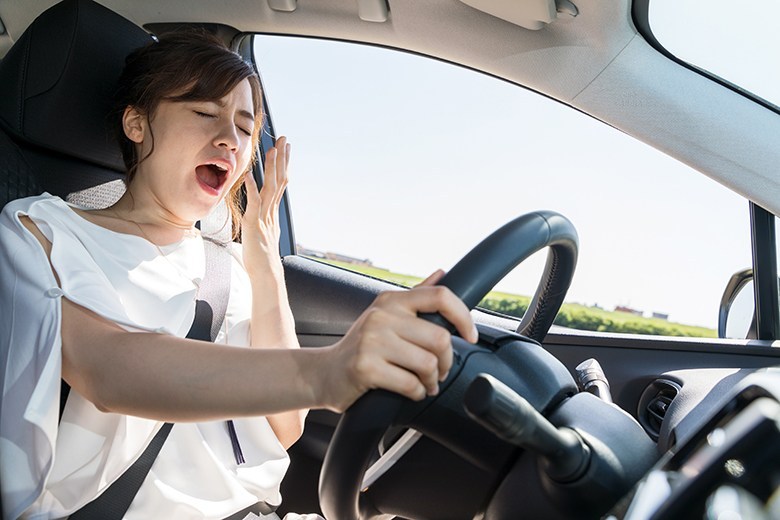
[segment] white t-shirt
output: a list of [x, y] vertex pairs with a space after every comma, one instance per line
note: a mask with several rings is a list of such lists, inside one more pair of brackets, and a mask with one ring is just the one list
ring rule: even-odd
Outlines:
[[[0, 484], [2, 488], [3, 518], [59, 519], [83, 507], [119, 477], [141, 454], [163, 423], [157, 421], [99, 411], [72, 389], [60, 422], [59, 407], [61, 362], [60, 305], [62, 296], [132, 331], [155, 332], [185, 337], [192, 323], [197, 286], [204, 273], [203, 240], [198, 234], [160, 249], [141, 237], [114, 232], [85, 220], [60, 199], [47, 194], [9, 202], [0, 216], [0, 380], [3, 394], [0, 409]], [[279, 486], [290, 460], [264, 417], [234, 420], [245, 463], [237, 467], [225, 421], [175, 424], [125, 518], [220, 519], [260, 501], [280, 503]], [[239, 346], [248, 346], [251, 297], [249, 281], [241, 261], [240, 250], [232, 250], [231, 290], [224, 323], [216, 342]], [[51, 263], [36, 238], [20, 223], [19, 216], [28, 215], [52, 244]], [[51, 266], [56, 270], [60, 283], [55, 280]]]

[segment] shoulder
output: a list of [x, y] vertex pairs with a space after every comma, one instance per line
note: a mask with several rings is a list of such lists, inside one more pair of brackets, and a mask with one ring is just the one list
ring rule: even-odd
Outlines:
[[22, 227], [28, 230], [43, 246], [49, 254], [51, 245], [49, 241], [41, 231], [35, 221], [37, 220], [46, 221], [55, 218], [53, 214], [67, 207], [67, 203], [58, 197], [45, 193], [41, 195], [12, 200], [6, 204], [2, 211], [3, 228], [20, 231]]
[[33, 209], [38, 207], [51, 208], [67, 208], [68, 204], [64, 200], [57, 196], [52, 195], [48, 193], [42, 193], [44, 194], [11, 200], [3, 207], [2, 214], [3, 218], [12, 218], [20, 214], [29, 214]]
[[74, 214], [68, 203], [59, 197], [45, 193], [40, 195], [12, 200], [5, 205], [0, 216], [4, 227], [19, 228], [23, 226], [30, 230], [30, 226], [39, 227], [40, 223], [67, 221], [69, 214]]

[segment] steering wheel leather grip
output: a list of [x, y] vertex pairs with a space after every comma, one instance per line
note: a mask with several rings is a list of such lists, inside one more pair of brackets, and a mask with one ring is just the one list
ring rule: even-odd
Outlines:
[[[534, 296], [516, 332], [541, 343], [555, 318], [572, 280], [577, 260], [578, 248], [578, 236], [574, 227], [568, 219], [558, 213], [550, 211], [538, 211], [518, 217], [501, 227], [474, 248], [439, 281], [438, 285], [446, 286], [465, 303], [469, 309], [473, 309], [491, 289], [513, 269], [531, 255], [545, 247], [550, 247], [544, 270]], [[453, 333], [454, 329], [440, 314], [423, 314], [422, 317], [447, 328]]]
[[[545, 268], [531, 303], [518, 328], [519, 333], [534, 340], [521, 349], [515, 349], [513, 365], [525, 367], [526, 374], [544, 374], [547, 384], [530, 400], [544, 407], [575, 391], [576, 386], [567, 371], [559, 361], [539, 346], [556, 316], [572, 280], [577, 259], [578, 236], [571, 222], [560, 214], [550, 211], [536, 211], [519, 217], [502, 226], [474, 248], [441, 279], [438, 285], [446, 286], [472, 310], [489, 291], [517, 265], [544, 247], [550, 248]], [[465, 358], [478, 351], [483, 351], [478, 357], [484, 358], [488, 348], [472, 345], [453, 335], [454, 364], [446, 381], [442, 382], [439, 395], [414, 402], [400, 395], [382, 390], [373, 390], [361, 397], [343, 414], [330, 442], [321, 470], [319, 486], [320, 503], [326, 518], [342, 520], [365, 520], [381, 516], [361, 489], [364, 474], [368, 468], [372, 454], [385, 433], [394, 424], [411, 425], [411, 421], [439, 403], [453, 384], [464, 385], [460, 372], [466, 364]], [[452, 330], [451, 326], [439, 313], [420, 316]], [[490, 356], [488, 366], [494, 366], [496, 371], [503, 372], [501, 356]]]

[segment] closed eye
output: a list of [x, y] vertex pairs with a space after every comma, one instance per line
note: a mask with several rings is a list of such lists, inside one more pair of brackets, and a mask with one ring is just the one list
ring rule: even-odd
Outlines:
[[198, 116], [206, 118], [215, 118], [218, 117], [212, 114], [196, 110], [194, 111]]
[[243, 133], [248, 136], [251, 136], [252, 134], [253, 133], [249, 130], [247, 130], [247, 129], [237, 125], [236, 127]]

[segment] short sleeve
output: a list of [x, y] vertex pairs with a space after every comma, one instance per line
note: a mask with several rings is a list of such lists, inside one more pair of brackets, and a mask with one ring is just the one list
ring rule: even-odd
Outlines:
[[17, 518], [40, 495], [45, 479], [52, 468], [58, 421], [61, 363], [61, 347], [60, 328], [61, 312], [60, 299], [62, 295], [46, 255], [39, 243], [21, 224], [18, 216], [24, 206], [22, 201], [8, 203], [0, 216], [0, 306], [4, 311], [0, 313], [0, 377], [2, 385], [2, 406], [0, 410], [0, 479], [2, 483], [3, 518]]

